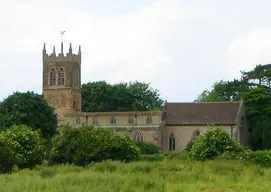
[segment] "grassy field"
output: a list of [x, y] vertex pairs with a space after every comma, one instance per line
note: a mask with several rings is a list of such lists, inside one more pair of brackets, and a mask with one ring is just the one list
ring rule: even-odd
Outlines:
[[235, 161], [215, 161], [201, 162], [167, 160], [160, 162], [135, 162], [126, 164], [117, 162], [107, 161], [90, 165], [84, 168], [68, 165], [49, 167], [38, 167], [34, 170], [23, 170], [7, 175], [0, 175], [0, 191], [19, 192], [41, 191], [56, 192], [81, 192], [85, 191], [90, 192], [139, 192], [154, 191], [160, 192], [164, 191], [169, 192], [230, 192], [234, 191], [243, 192], [271, 192], [271, 169], [266, 169], [253, 165]]

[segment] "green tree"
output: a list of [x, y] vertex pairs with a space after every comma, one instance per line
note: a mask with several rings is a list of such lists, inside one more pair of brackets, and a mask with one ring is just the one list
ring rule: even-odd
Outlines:
[[249, 89], [247, 84], [246, 82], [235, 79], [232, 81], [225, 81], [221, 80], [221, 81], [215, 83], [210, 91], [206, 90], [205, 90], [199, 95], [195, 101], [196, 102], [205, 102], [224, 101], [236, 101], [240, 100], [243, 94]]
[[82, 85], [82, 98], [83, 110], [87, 112], [97, 112], [120, 111], [130, 111], [135, 110], [139, 111], [152, 110], [161, 110], [163, 104], [163, 100], [160, 97], [159, 91], [150, 87], [150, 84], [143, 83], [138, 81], [126, 83], [110, 84], [104, 81], [99, 81], [95, 82], [90, 82]]
[[264, 148], [270, 149], [271, 147], [270, 143], [271, 137], [270, 132], [271, 128], [270, 120], [271, 122], [271, 95], [268, 87], [258, 87], [254, 89], [249, 91], [245, 94], [244, 93], [245, 108], [249, 123], [251, 135], [251, 144], [254, 150], [255, 149], [266, 149]]
[[24, 124], [33, 129], [36, 130], [40, 129], [44, 138], [51, 138], [55, 134], [57, 127], [57, 117], [55, 113], [53, 108], [49, 106], [46, 100], [40, 95], [36, 94], [32, 92], [21, 93], [16, 91], [14, 94], [9, 96], [0, 103], [0, 127], [7, 129], [13, 125], [17, 125]]
[[1, 134], [10, 148], [16, 164], [19, 168], [32, 168], [36, 165], [41, 163], [43, 161], [45, 153], [44, 152], [44, 142], [45, 140], [41, 137], [39, 132], [37, 131], [32, 130], [28, 127], [25, 125], [15, 125], [3, 132]]

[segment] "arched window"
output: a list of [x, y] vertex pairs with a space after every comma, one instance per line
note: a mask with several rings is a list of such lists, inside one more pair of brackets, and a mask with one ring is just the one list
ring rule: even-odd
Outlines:
[[175, 146], [176, 142], [175, 144], [175, 138], [174, 134], [171, 134], [169, 138], [169, 151], [174, 151], [175, 150]]
[[193, 139], [195, 139], [200, 135], [200, 131], [198, 130], [196, 130], [193, 134]]
[[134, 117], [132, 116], [131, 115], [128, 119], [128, 124], [134, 124]]
[[116, 124], [116, 118], [115, 117], [111, 117], [110, 122], [110, 124]]
[[55, 69], [51, 69], [51, 70], [49, 74], [49, 85], [51, 86], [55, 86], [56, 84], [56, 73]]
[[144, 141], [143, 134], [142, 136], [141, 132], [137, 131], [139, 132], [136, 132], [135, 136], [134, 134], [134, 140], [137, 141]]
[[79, 117], [76, 118], [76, 123], [77, 125], [81, 124], [81, 121]]
[[97, 117], [93, 117], [92, 119], [92, 123], [93, 125], [97, 125], [98, 123], [98, 118]]
[[152, 124], [152, 117], [150, 116], [148, 116], [146, 122], [148, 124]]
[[64, 85], [65, 75], [63, 68], [60, 68], [58, 72], [58, 85]]

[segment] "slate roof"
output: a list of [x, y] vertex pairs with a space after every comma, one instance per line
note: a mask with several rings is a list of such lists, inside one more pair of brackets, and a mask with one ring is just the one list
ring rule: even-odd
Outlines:
[[163, 110], [164, 117], [163, 118], [167, 125], [199, 125], [204, 124], [204, 125], [208, 124], [225, 125], [232, 125], [236, 123], [235, 121], [241, 104], [241, 102], [220, 102], [198, 103], [172, 103], [168, 102], [165, 106]]

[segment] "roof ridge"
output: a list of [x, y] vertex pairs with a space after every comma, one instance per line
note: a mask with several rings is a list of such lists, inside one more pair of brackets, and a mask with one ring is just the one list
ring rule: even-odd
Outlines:
[[236, 103], [241, 103], [241, 101], [214, 101], [210, 102], [167, 102], [167, 104], [213, 104], [211, 103], [215, 104], [219, 104], [223, 103], [227, 104]]

